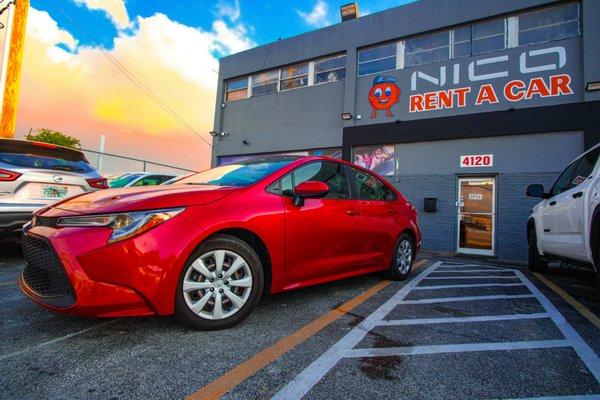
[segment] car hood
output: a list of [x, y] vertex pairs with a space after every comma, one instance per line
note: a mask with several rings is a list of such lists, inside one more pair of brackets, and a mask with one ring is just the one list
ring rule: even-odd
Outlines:
[[100, 214], [131, 211], [136, 211], [202, 205], [211, 203], [231, 194], [238, 189], [231, 187], [205, 185], [175, 185], [173, 186], [158, 186], [110, 189], [101, 190], [70, 198], [54, 204], [50, 213], [54, 216], [80, 214]]

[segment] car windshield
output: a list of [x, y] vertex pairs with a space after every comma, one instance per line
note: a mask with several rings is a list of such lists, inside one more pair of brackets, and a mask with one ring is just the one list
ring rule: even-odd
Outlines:
[[281, 158], [265, 159], [258, 159], [230, 165], [217, 167], [191, 176], [178, 181], [177, 184], [201, 185], [233, 186], [238, 187], [250, 185], [256, 182], [291, 163], [296, 158]]
[[31, 154], [26, 154], [8, 153], [0, 152], [0, 162], [3, 163], [20, 168], [43, 169], [50, 170], [88, 173], [94, 171], [94, 169], [85, 159], [75, 160], [69, 160], [56, 157], [43, 156]]
[[124, 174], [114, 179], [109, 182], [109, 187], [113, 188], [117, 188], [124, 187], [136, 179], [142, 176], [144, 174]]

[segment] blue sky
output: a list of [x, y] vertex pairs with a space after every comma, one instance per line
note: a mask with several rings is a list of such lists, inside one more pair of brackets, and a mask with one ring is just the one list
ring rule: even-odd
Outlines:
[[[219, 1], [199, 0], [126, 0], [125, 4], [130, 20], [134, 22], [137, 16], [149, 17], [157, 13], [163, 13], [171, 19], [184, 25], [208, 31], [216, 18], [230, 18], [230, 23], [242, 23], [247, 29], [247, 35], [252, 42], [259, 45], [295, 35], [324, 26], [339, 22], [339, 7], [349, 1], [319, 0], [302, 1], [276, 0], [265, 1], [249, 0], [223, 0]], [[59, 5], [65, 13], [86, 29], [104, 48], [111, 49], [113, 45], [113, 40], [118, 34], [118, 28], [103, 10], [87, 8], [84, 0], [32, 0], [31, 5], [38, 10], [47, 11], [60, 27], [73, 35], [80, 45], [93, 46], [92, 41], [72, 24], [65, 15], [56, 8], [55, 4]], [[415, 0], [364, 0], [359, 2], [361, 14], [378, 12], [389, 8], [408, 3]], [[224, 11], [234, 16], [223, 15]], [[99, 0], [108, 2], [112, 0]]]

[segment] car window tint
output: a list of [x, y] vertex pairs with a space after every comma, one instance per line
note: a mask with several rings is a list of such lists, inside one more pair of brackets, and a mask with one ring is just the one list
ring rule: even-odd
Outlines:
[[307, 181], [318, 181], [326, 183], [328, 185], [330, 190], [326, 198], [333, 199], [350, 199], [350, 194], [349, 183], [342, 165], [337, 163], [329, 162], [313, 162], [300, 167], [293, 172], [294, 178], [294, 183], [296, 186], [301, 183]]
[[59, 157], [41, 156], [33, 154], [27, 154], [5, 153], [0, 151], [0, 163], [4, 163], [18, 168], [39, 169], [73, 172], [88, 173], [94, 171], [94, 168], [84, 159], [74, 161], [60, 158]]
[[350, 168], [350, 174], [356, 188], [358, 198], [361, 200], [386, 200], [386, 197], [390, 195], [391, 190], [388, 188], [374, 176], [365, 172], [358, 170], [354, 168]]
[[578, 164], [579, 160], [578, 160], [569, 165], [563, 172], [558, 179], [552, 188], [551, 195], [555, 196], [569, 189], [572, 181], [573, 174]]
[[573, 173], [570, 185], [570, 188], [578, 186], [582, 183], [591, 175], [593, 171], [600, 154], [600, 146], [596, 149], [588, 153], [581, 157], [581, 161], [578, 163], [574, 173]]

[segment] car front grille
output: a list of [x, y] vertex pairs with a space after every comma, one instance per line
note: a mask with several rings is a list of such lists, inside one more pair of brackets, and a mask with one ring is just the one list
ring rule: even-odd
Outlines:
[[22, 274], [23, 280], [30, 289], [46, 303], [58, 306], [67, 306], [74, 303], [74, 298], [72, 288], [61, 263], [52, 246], [47, 240], [29, 235], [30, 234], [23, 234], [23, 251], [27, 264]]

